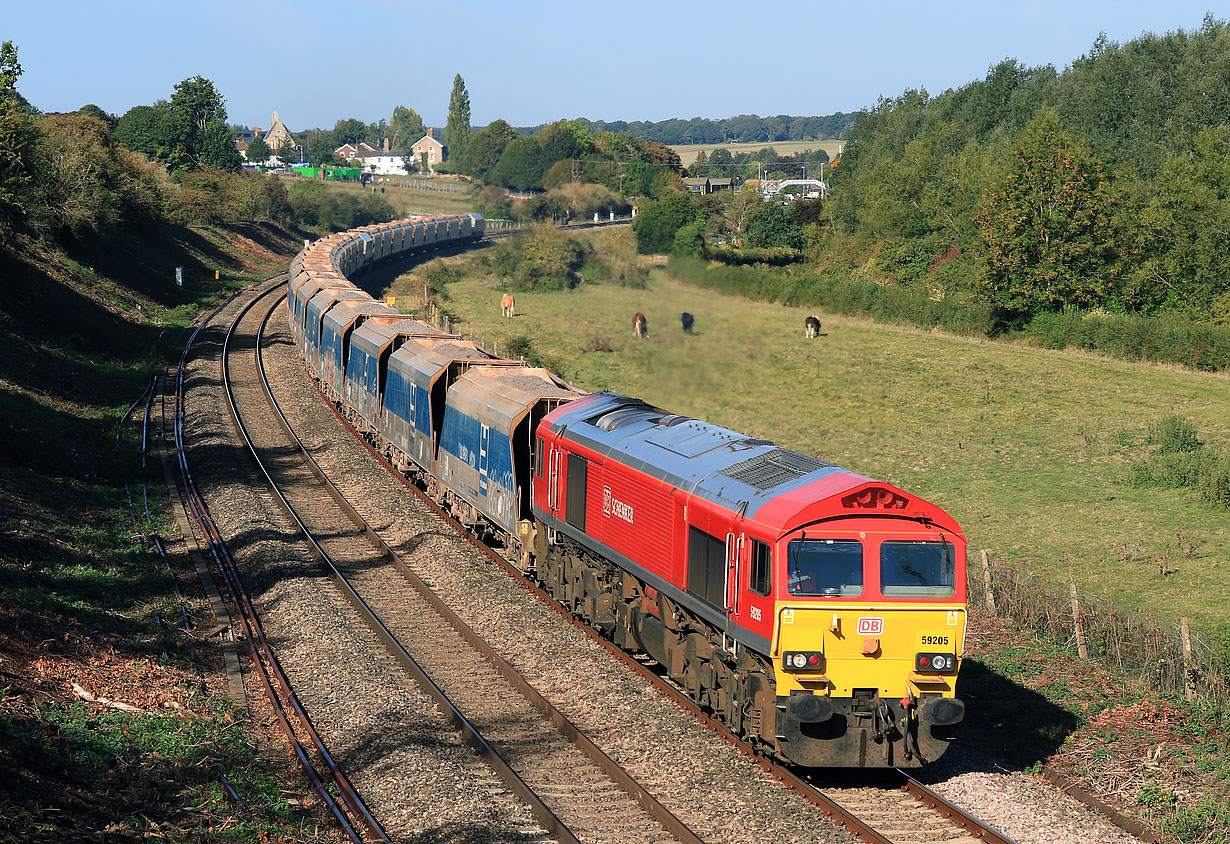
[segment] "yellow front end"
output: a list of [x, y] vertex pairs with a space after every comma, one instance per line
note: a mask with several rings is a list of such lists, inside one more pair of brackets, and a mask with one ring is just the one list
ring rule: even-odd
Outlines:
[[[955, 683], [966, 629], [966, 609], [962, 604], [778, 602], [772, 654], [775, 667], [778, 717], [776, 736], [780, 752], [797, 763], [810, 766], [912, 766], [935, 760], [947, 746], [947, 739], [933, 734], [934, 727], [949, 727], [962, 719], [963, 707], [955, 697]], [[941, 670], [918, 669], [918, 654], [955, 655], [958, 664]], [[790, 654], [804, 654], [808, 664], [802, 667], [786, 666], [783, 659]]]

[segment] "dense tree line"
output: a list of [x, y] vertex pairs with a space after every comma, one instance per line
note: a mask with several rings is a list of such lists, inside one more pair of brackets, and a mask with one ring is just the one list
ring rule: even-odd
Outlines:
[[[745, 143], [831, 139], [845, 139], [857, 115], [839, 112], [831, 115], [810, 117], [783, 115], [763, 117], [756, 115], [742, 115], [721, 119], [711, 119], [696, 117], [690, 119], [674, 118], [661, 121], [592, 121], [582, 117], [572, 121], [593, 133], [614, 132], [668, 145], [725, 143], [734, 142]], [[523, 134], [534, 135], [546, 126], [522, 128]]]
[[573, 121], [558, 121], [545, 127], [533, 136], [524, 136], [504, 120], [498, 119], [469, 137], [464, 152], [456, 156], [450, 143], [450, 160], [447, 169], [471, 176], [485, 183], [522, 191], [553, 191], [574, 182], [600, 185], [615, 195], [657, 196], [679, 184], [683, 169], [678, 155], [666, 145], [614, 132], [591, 133], [586, 127]]
[[858, 114], [835, 173], [825, 222], [811, 233], [811, 256], [822, 265], [912, 287], [935, 297], [958, 296], [990, 305], [1003, 325], [1022, 325], [1036, 314], [1076, 307], [1122, 313], [1186, 312], [1197, 318], [1230, 324], [1230, 91], [1230, 27], [1209, 16], [1199, 30], [1145, 35], [1121, 45], [1100, 36], [1089, 51], [1060, 73], [1050, 66], [1029, 68], [1009, 59], [991, 68], [985, 78], [935, 97], [914, 89]]
[[232, 129], [227, 123], [223, 99], [211, 81], [198, 76], [179, 82], [169, 100], [133, 108], [117, 119], [91, 104], [69, 114], [41, 114], [15, 88], [22, 72], [13, 43], [0, 44], [0, 245], [9, 245], [18, 235], [56, 240], [112, 235], [123, 228], [264, 221], [337, 230], [392, 219], [392, 209], [380, 196], [343, 194], [314, 184], [286, 184], [274, 177], [240, 169]]

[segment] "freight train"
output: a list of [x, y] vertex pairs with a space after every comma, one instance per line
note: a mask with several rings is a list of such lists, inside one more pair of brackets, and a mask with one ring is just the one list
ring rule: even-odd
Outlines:
[[478, 214], [411, 219], [332, 235], [307, 246], [291, 264], [287, 311], [291, 332], [313, 378], [355, 428], [456, 518], [501, 548], [507, 559], [619, 646], [648, 655], [697, 702], [755, 745], [799, 767], [917, 767], [940, 757], [965, 712], [954, 691], [966, 629], [966, 541], [957, 523], [939, 507], [897, 488], [810, 456], [611, 392], [584, 394], [545, 369], [494, 356], [468, 340], [407, 317], [355, 288], [347, 278], [391, 257], [482, 237], [484, 222]]

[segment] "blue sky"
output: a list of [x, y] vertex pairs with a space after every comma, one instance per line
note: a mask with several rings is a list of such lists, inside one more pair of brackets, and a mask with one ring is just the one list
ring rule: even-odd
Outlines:
[[225, 97], [231, 121], [265, 127], [274, 108], [292, 130], [332, 126], [338, 118], [387, 119], [396, 104], [414, 107], [429, 125], [444, 125], [453, 75], [465, 78], [475, 126], [502, 117], [514, 125], [531, 125], [563, 117], [657, 121], [671, 117], [724, 117], [742, 113], [811, 115], [856, 110], [915, 86], [936, 93], [983, 76], [990, 65], [1011, 56], [1028, 65], [1052, 63], [1061, 68], [1088, 50], [1100, 31], [1121, 42], [1142, 33], [1199, 28], [1206, 12], [1230, 18], [1230, 9], [1179, 0], [1164, 3], [1123, 0], [907, 2], [822, 3], [672, 2], [463, 2], [435, 15], [423, 11], [427, 4], [388, 0], [349, 3], [306, 0], [261, 0], [185, 3], [178, 0], [60, 0], [54, 3], [5, 3], [0, 39], [16, 42], [25, 73], [18, 88], [44, 111], [71, 111], [90, 101], [115, 114], [169, 96], [178, 80], [200, 74], [213, 80]]

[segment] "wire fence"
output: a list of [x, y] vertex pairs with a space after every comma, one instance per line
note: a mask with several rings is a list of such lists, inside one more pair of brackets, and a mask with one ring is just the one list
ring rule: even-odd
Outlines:
[[1222, 707], [1230, 706], [1230, 665], [1211, 640], [1191, 628], [1185, 617], [1177, 625], [1157, 622], [1153, 617], [1121, 612], [1112, 601], [1078, 592], [1074, 583], [1063, 589], [1037, 580], [1009, 566], [996, 563], [985, 550], [971, 559], [968, 569], [968, 603], [1013, 620], [1017, 625], [1034, 631], [1083, 658], [1098, 660], [1114, 671], [1133, 678], [1164, 694], [1206, 700]]

